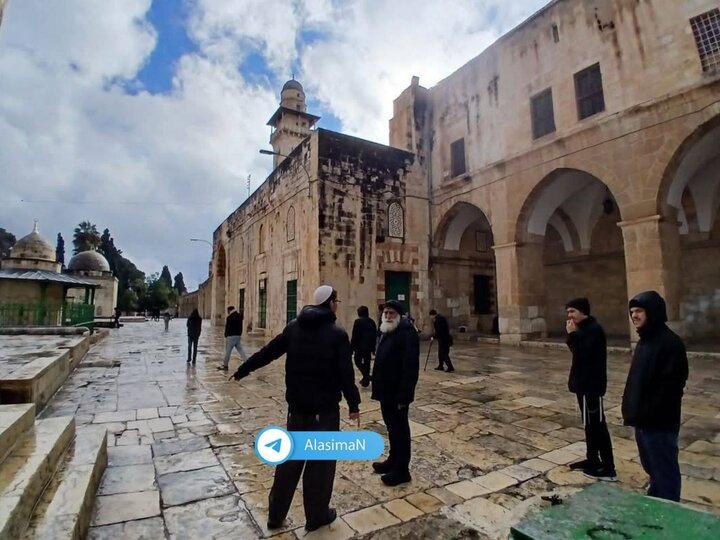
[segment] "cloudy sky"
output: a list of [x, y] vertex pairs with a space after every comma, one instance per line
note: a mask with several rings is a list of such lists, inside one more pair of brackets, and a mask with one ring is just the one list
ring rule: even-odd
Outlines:
[[258, 154], [258, 149], [268, 147], [269, 129], [265, 124], [278, 105], [280, 87], [293, 74], [305, 87], [310, 112], [323, 116], [318, 126], [385, 143], [393, 99], [418, 75], [423, 86], [431, 86], [472, 58], [501, 35], [545, 4], [548, 0], [392, 0], [9, 0], [0, 32], [0, 226], [20, 237], [32, 230], [33, 219], [39, 219], [41, 233], [52, 242], [60, 231], [70, 248], [73, 228], [84, 219], [110, 229], [117, 246], [146, 273], [159, 272], [166, 263], [173, 274], [182, 271], [190, 289], [206, 278], [211, 246], [189, 242], [190, 237], [211, 240], [213, 229], [247, 197], [247, 175], [254, 190], [270, 172], [272, 158]]

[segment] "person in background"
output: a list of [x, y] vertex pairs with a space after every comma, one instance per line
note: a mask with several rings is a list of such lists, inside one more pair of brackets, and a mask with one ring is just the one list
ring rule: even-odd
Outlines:
[[365, 306], [359, 306], [357, 310], [358, 317], [355, 321], [352, 329], [351, 346], [354, 356], [355, 363], [362, 376], [360, 383], [363, 387], [368, 387], [370, 380], [371, 356], [375, 350], [377, 339], [377, 327], [375, 323], [369, 316], [369, 309]]
[[230, 306], [226, 309], [228, 314], [226, 318], [225, 331], [224, 335], [226, 341], [225, 354], [223, 362], [223, 366], [218, 366], [216, 369], [226, 371], [229, 369], [229, 363], [233, 349], [236, 349], [245, 363], [248, 358], [241, 344], [241, 337], [243, 329], [243, 314], [237, 311], [234, 306]]
[[445, 364], [447, 367], [447, 372], [451, 372], [455, 371], [449, 355], [449, 351], [453, 344], [452, 337], [449, 330], [449, 325], [446, 318], [433, 309], [428, 313], [433, 321], [434, 333], [433, 338], [438, 344], [438, 359], [439, 363], [435, 370], [443, 371]]
[[187, 320], [188, 350], [187, 363], [195, 365], [196, 363], [198, 342], [201, 334], [202, 324], [202, 319], [199, 313], [198, 309], [194, 309], [191, 313]]

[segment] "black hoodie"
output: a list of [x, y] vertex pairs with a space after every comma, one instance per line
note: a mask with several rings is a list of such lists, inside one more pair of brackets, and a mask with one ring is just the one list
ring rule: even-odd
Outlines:
[[343, 394], [348, 404], [350, 413], [359, 411], [360, 396], [354, 381], [354, 369], [352, 364], [349, 340], [346, 332], [335, 324], [336, 316], [329, 308], [318, 306], [305, 306], [296, 319], [290, 322], [282, 332], [240, 366], [234, 376], [238, 379], [286, 354], [285, 372], [286, 398], [290, 411], [309, 413], [316, 413], [336, 409]]
[[656, 291], [647, 291], [637, 295], [629, 303], [629, 308], [638, 307], [643, 308], [647, 315], [647, 323], [637, 330], [640, 337], [634, 353], [623, 396], [622, 411], [625, 424], [645, 429], [678, 430], [680, 423], [683, 391], [688, 375], [688, 362], [684, 342], [665, 324], [667, 320], [665, 301]]
[[365, 306], [360, 306], [357, 311], [359, 318], [355, 320], [352, 331], [351, 344], [352, 350], [360, 354], [365, 354], [374, 352], [377, 339], [377, 327], [374, 321], [369, 318], [369, 309]]
[[591, 315], [579, 323], [576, 331], [568, 334], [567, 344], [572, 353], [572, 364], [569, 376], [568, 387], [571, 392], [587, 396], [601, 397], [605, 395], [607, 384], [607, 357], [606, 336], [603, 329]]

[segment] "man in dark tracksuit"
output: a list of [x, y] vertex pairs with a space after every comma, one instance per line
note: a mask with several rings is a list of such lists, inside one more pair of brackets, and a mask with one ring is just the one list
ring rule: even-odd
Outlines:
[[438, 355], [439, 365], [434, 369], [442, 371], [444, 363], [447, 366], [447, 372], [453, 372], [454, 368], [449, 356], [450, 347], [453, 345], [452, 337], [449, 330], [449, 325], [446, 318], [433, 309], [429, 313], [433, 322], [434, 328], [434, 332], [433, 339], [438, 343]]
[[[287, 354], [285, 365], [286, 399], [288, 406], [287, 431], [340, 431], [339, 403], [343, 395], [348, 404], [351, 419], [359, 421], [360, 395], [355, 385], [349, 340], [346, 332], [336, 324], [337, 293], [331, 286], [323, 285], [316, 290], [314, 296], [315, 305], [304, 307], [296, 319], [290, 322], [281, 333], [239, 367], [233, 377], [239, 380], [283, 355]], [[281, 528], [291, 506], [294, 493], [301, 475], [303, 476], [303, 499], [307, 530], [312, 531], [335, 520], [336, 512], [329, 504], [333, 489], [336, 461], [306, 461], [288, 460], [276, 467], [273, 485], [269, 494], [268, 529]]]
[[634, 427], [641, 463], [650, 480], [648, 495], [679, 502], [681, 489], [681, 478], [678, 460], [678, 441], [681, 413], [681, 404], [684, 387], [688, 377], [688, 363], [685, 345], [680, 337], [667, 327], [666, 305], [664, 299], [656, 291], [646, 291], [637, 295], [629, 302], [630, 316], [640, 337], [635, 349], [624, 392], [622, 404], [622, 412], [625, 424]]
[[357, 310], [358, 317], [355, 321], [353, 327], [351, 341], [351, 347], [354, 353], [355, 364], [359, 370], [362, 376], [360, 384], [364, 387], [368, 387], [370, 380], [370, 376], [371, 356], [375, 349], [377, 341], [377, 327], [375, 323], [369, 316], [369, 309], [365, 306], [359, 306]]
[[392, 486], [411, 481], [409, 467], [411, 452], [411, 443], [408, 413], [409, 406], [414, 400], [414, 393], [419, 374], [419, 340], [418, 333], [409, 321], [402, 317], [403, 311], [402, 303], [390, 299], [385, 305], [380, 327], [381, 337], [376, 353], [372, 379], [372, 399], [380, 401], [383, 420], [387, 428], [390, 450], [386, 461], [373, 463], [374, 472], [384, 475], [380, 479], [387, 485]]
[[567, 320], [566, 324], [567, 336], [567, 344], [572, 354], [572, 361], [568, 383], [569, 390], [576, 394], [584, 425], [586, 442], [586, 459], [569, 465], [572, 470], [582, 470], [588, 477], [606, 481], [617, 481], [611, 441], [605, 417], [603, 398], [606, 392], [607, 382], [607, 348], [605, 332], [595, 318], [590, 315], [590, 304], [586, 298], [577, 298], [566, 303]]

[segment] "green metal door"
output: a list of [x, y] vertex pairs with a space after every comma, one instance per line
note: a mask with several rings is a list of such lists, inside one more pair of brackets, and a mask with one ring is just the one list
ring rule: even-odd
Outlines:
[[262, 278], [259, 282], [258, 307], [259, 310], [258, 317], [259, 320], [258, 325], [259, 328], [266, 328], [266, 319], [267, 297], [267, 280]]
[[244, 313], [245, 301], [245, 288], [241, 288], [239, 289], [238, 298], [238, 305], [237, 309], [240, 313]]
[[385, 274], [385, 280], [386, 300], [396, 300], [400, 302], [407, 313], [409, 311], [410, 301], [411, 272], [393, 272], [387, 271]]
[[287, 282], [286, 295], [286, 304], [287, 302], [286, 310], [287, 316], [286, 318], [288, 323], [297, 317], [297, 280], [291, 280]]

